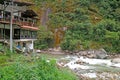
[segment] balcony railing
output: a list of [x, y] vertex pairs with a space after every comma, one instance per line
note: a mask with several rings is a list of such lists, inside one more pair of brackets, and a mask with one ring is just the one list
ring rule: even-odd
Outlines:
[[[13, 24], [22, 25], [36, 27], [37, 26], [36, 23], [37, 22], [35, 22], [30, 18], [17, 17], [16, 16], [13, 20]], [[3, 23], [10, 23], [10, 17], [6, 17], [4, 18], [0, 18], [0, 22]]]

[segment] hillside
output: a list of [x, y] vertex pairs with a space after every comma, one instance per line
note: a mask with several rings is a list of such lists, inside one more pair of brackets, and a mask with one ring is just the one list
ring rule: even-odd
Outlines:
[[[38, 43], [43, 44], [42, 45], [42, 48], [47, 48], [45, 47], [52, 43], [54, 43], [55, 44], [51, 46], [57, 46], [55, 47], [62, 46], [60, 47], [64, 50], [70, 50], [72, 51], [77, 50], [96, 49], [104, 48], [105, 50], [109, 52], [113, 52], [120, 53], [120, 22], [120, 1], [118, 0], [31, 0], [36, 3], [36, 7], [33, 7], [34, 10], [38, 13], [41, 18], [41, 22], [42, 26], [46, 26], [45, 29], [42, 29], [42, 32], [38, 32], [38, 36], [39, 40]], [[68, 29], [65, 31], [61, 31], [65, 26]], [[61, 36], [57, 36], [57, 38], [56, 39], [56, 34], [58, 35], [63, 35]], [[56, 32], [54, 31], [58, 31], [58, 34]], [[40, 44], [38, 44], [40, 48], [41, 46], [39, 45]], [[44, 37], [42, 36], [43, 34], [44, 36]]]

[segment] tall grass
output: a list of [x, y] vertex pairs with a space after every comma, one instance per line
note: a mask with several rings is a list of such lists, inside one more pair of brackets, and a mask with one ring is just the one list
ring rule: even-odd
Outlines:
[[[1, 67], [0, 68], [0, 80], [77, 80], [76, 76], [74, 74], [67, 70], [63, 69], [58, 69], [56, 65], [56, 61], [54, 60], [49, 61], [51, 62], [47, 62], [46, 59], [42, 58], [38, 59], [32, 59], [30, 62], [26, 61], [20, 62], [22, 61], [17, 60], [18, 61], [14, 64], [9, 66]], [[22, 58], [20, 59], [22, 60]]]
[[[29, 57], [31, 58], [21, 55], [22, 56], [18, 55], [15, 51], [11, 52], [6, 46], [6, 48], [3, 55], [2, 53], [0, 56], [0, 80], [77, 80], [76, 75], [67, 70], [63, 69], [59, 69], [56, 65], [56, 61], [54, 60], [50, 60], [50, 62], [47, 62], [45, 58], [41, 57], [38, 59], [36, 59], [36, 56]], [[12, 64], [11, 61], [8, 60], [12, 60]], [[5, 65], [6, 64], [8, 65]]]

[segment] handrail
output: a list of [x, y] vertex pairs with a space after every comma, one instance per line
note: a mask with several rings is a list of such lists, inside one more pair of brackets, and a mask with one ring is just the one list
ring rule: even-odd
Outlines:
[[[36, 23], [33, 23], [33, 20], [29, 18], [17, 17], [16, 16], [13, 20], [13, 24], [16, 24], [29, 26], [36, 27]], [[3, 18], [0, 18], [0, 21], [10, 22], [10, 17], [5, 17], [5, 21]]]

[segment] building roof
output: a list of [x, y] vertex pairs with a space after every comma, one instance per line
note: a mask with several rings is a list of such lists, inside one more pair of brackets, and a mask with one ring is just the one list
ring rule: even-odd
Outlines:
[[[20, 6], [29, 6], [34, 5], [34, 3], [25, 1], [18, 0], [14, 0], [12, 1]], [[11, 2], [11, 0], [0, 0], [0, 4], [4, 4], [4, 1]]]
[[20, 26], [21, 28], [26, 29], [35, 30], [36, 31], [40, 29], [37, 27], [25, 26]]

